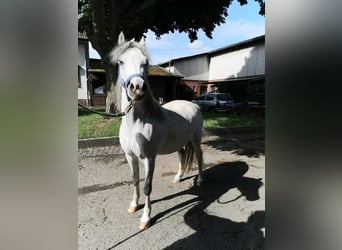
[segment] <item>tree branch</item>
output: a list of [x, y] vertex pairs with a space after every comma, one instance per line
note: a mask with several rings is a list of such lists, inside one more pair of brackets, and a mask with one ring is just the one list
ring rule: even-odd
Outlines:
[[91, 24], [93, 28], [93, 37], [92, 41], [91, 41], [94, 48], [98, 51], [102, 58], [106, 54], [110, 53], [109, 52], [113, 47], [112, 41], [109, 39], [106, 27], [105, 16], [106, 18], [105, 11], [105, 0], [92, 0], [90, 1], [91, 9]]

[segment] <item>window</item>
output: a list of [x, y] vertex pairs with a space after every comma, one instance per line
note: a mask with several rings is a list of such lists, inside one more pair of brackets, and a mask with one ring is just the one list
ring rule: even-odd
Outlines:
[[229, 101], [228, 96], [227, 96], [224, 94], [218, 94], [217, 97], [218, 100], [223, 101]]
[[212, 95], [207, 95], [207, 99], [205, 100], [212, 101], [214, 100], [214, 96]]
[[201, 95], [198, 99], [199, 100], [204, 100], [205, 99], [205, 95]]
[[207, 86], [205, 85], [201, 85], [200, 88], [200, 94], [206, 93], [207, 91]]

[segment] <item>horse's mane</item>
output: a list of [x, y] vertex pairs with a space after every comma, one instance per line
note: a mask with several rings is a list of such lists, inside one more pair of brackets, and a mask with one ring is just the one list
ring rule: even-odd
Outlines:
[[127, 49], [131, 48], [135, 48], [135, 47], [140, 49], [145, 57], [148, 58], [148, 54], [146, 49], [145, 46], [135, 41], [131, 40], [132, 41], [127, 41], [127, 42], [121, 45], [116, 46], [109, 54], [110, 60], [113, 64], [116, 64], [118, 60], [118, 59]]

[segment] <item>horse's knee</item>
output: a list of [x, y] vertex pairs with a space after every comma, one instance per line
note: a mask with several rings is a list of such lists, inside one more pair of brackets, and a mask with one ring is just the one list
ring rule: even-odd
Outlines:
[[144, 189], [144, 193], [147, 197], [148, 196], [151, 194], [152, 190], [152, 185], [150, 184], [145, 184]]
[[138, 178], [134, 176], [133, 175], [132, 181], [134, 186], [140, 185], [139, 184], [139, 178]]

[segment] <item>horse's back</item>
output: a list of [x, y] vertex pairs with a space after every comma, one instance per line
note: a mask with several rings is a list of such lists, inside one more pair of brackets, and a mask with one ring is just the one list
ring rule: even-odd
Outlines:
[[198, 105], [189, 101], [181, 100], [174, 100], [163, 105], [162, 107], [167, 110], [174, 112], [191, 122], [197, 122], [202, 123], [202, 114]]
[[158, 129], [162, 136], [158, 140], [159, 143], [158, 154], [168, 154], [177, 151], [181, 148], [185, 146], [188, 142], [201, 137], [202, 125], [202, 115], [198, 105], [195, 104], [188, 101], [180, 100], [176, 100], [167, 103], [162, 106], [163, 114], [163, 121], [158, 122], [154, 124]]
[[178, 136], [182, 137], [187, 140], [188, 140], [194, 137], [201, 137], [202, 132], [203, 120], [202, 113], [199, 106], [196, 104], [188, 101], [182, 100], [176, 100], [167, 103], [163, 105], [164, 110], [166, 111], [167, 119], [165, 119], [169, 121], [169, 130], [174, 132]]

